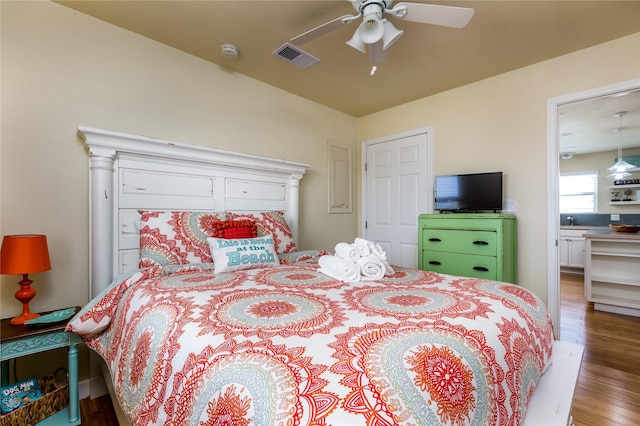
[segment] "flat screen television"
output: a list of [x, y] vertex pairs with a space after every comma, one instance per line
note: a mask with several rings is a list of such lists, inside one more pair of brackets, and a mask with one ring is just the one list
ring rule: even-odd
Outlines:
[[488, 173], [460, 174], [456, 175], [443, 175], [435, 177], [435, 209], [441, 212], [479, 212], [492, 211], [496, 212], [502, 210], [502, 192], [503, 172], [490, 172]]

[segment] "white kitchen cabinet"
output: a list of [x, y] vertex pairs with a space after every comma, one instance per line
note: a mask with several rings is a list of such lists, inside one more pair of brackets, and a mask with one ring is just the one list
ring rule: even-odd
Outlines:
[[629, 315], [640, 316], [640, 235], [617, 233], [591, 235], [587, 232], [586, 239], [585, 290], [585, 296], [587, 300], [594, 303], [594, 309], [599, 310]]
[[584, 268], [585, 254], [585, 239], [582, 235], [587, 230], [575, 230], [573, 229], [569, 230], [561, 229], [560, 234], [559, 248], [560, 252], [560, 266], [567, 268]]

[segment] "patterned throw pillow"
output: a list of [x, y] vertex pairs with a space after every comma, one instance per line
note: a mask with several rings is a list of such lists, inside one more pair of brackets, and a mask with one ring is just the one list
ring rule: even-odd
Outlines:
[[291, 231], [284, 217], [284, 213], [280, 211], [269, 211], [245, 213], [241, 213], [230, 211], [226, 211], [227, 217], [232, 220], [251, 220], [257, 225], [258, 236], [265, 236], [270, 235], [274, 238], [274, 243], [277, 254], [289, 253], [296, 252], [297, 250]]
[[218, 222], [228, 220], [225, 212], [183, 211], [152, 211], [140, 210], [141, 217], [140, 222], [140, 258], [139, 267], [162, 266], [173, 264], [183, 264], [213, 262], [207, 238], [213, 236]]
[[261, 236], [262, 237], [243, 239], [232, 239], [208, 238], [214, 263], [214, 273], [218, 273], [260, 268], [279, 266], [279, 260], [274, 245], [274, 241], [271, 235]]

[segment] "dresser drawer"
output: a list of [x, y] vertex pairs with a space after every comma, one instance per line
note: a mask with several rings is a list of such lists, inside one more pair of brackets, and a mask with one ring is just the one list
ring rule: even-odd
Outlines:
[[422, 252], [423, 262], [423, 269], [446, 274], [493, 280], [497, 280], [497, 260], [495, 257], [443, 252], [437, 251], [426, 250]]
[[458, 253], [489, 256], [497, 256], [497, 240], [496, 233], [491, 231], [456, 230], [446, 229], [433, 229], [427, 228], [422, 230], [423, 234], [423, 249], [437, 251]]
[[214, 194], [214, 188], [215, 178], [210, 176], [197, 176], [185, 174], [165, 172], [141, 170], [121, 169], [120, 174], [120, 194], [125, 195], [167, 196], [178, 197], [189, 197], [187, 196], [206, 198], [212, 198]]

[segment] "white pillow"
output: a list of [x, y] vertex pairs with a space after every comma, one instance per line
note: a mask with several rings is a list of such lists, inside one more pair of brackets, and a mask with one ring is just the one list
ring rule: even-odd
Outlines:
[[217, 273], [249, 269], [270, 267], [279, 265], [279, 259], [274, 246], [274, 238], [270, 235], [254, 238], [226, 239], [209, 237], [207, 240], [209, 243], [214, 264], [214, 272]]

